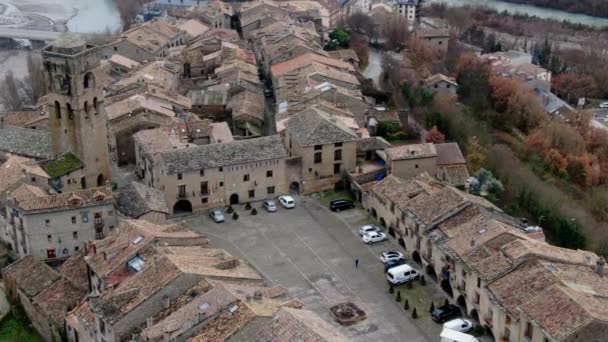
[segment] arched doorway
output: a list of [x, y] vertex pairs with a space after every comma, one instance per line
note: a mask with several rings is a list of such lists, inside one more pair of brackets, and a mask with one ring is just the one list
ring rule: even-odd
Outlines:
[[459, 295], [456, 301], [457, 305], [461, 307], [461, 309], [466, 313], [467, 311], [468, 313], [466, 300], [463, 295]]
[[229, 201], [230, 205], [234, 205], [239, 203], [239, 198], [238, 194], [235, 193], [230, 196]]
[[385, 222], [384, 218], [380, 218], [380, 224], [382, 227], [386, 227], [386, 220]]
[[479, 315], [476, 309], [472, 309], [469, 315], [472, 319], [478, 322], [479, 322]]
[[104, 185], [105, 183], [105, 178], [103, 174], [99, 174], [97, 178], [97, 186], [100, 187]]
[[388, 234], [392, 236], [393, 237], [395, 237], [395, 231], [393, 227], [389, 227], [388, 230]]
[[180, 200], [175, 203], [175, 204], [173, 208], [173, 214], [176, 215], [191, 213], [192, 213], [192, 206], [189, 200]]
[[399, 245], [403, 247], [405, 249], [406, 249], [406, 245], [404, 240], [401, 236], [398, 240]]
[[412, 256], [412, 260], [420, 265], [422, 261], [421, 258], [421, 257], [418, 251], [413, 251]]
[[443, 279], [440, 284], [440, 286], [444, 291], [450, 298], [453, 298], [453, 290], [451, 284], [448, 279]]
[[289, 187], [289, 193], [292, 194], [298, 195], [300, 191], [300, 184], [297, 182], [292, 182]]
[[373, 207], [371, 210], [371, 215], [373, 218], [377, 218], [377, 213], [375, 209]]
[[484, 330], [486, 335], [490, 336], [492, 341], [494, 341], [496, 340], [493, 332], [491, 327], [486, 325], [484, 325]]
[[433, 280], [437, 281], [437, 276], [433, 266], [429, 264], [429, 265], [426, 266], [425, 270], [428, 276], [429, 275]]

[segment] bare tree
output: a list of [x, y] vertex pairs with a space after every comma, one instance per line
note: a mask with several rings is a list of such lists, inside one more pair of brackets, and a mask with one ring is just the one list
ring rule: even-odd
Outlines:
[[409, 36], [409, 32], [408, 28], [409, 24], [408, 20], [403, 17], [399, 15], [394, 14], [384, 18], [387, 19], [383, 22], [382, 29], [382, 35], [385, 40], [385, 45], [387, 49], [392, 49], [402, 48], [405, 44]]
[[21, 109], [23, 102], [19, 89], [18, 83], [13, 74], [10, 70], [5, 76], [3, 84], [0, 87], [0, 100], [5, 110], [15, 111]]
[[16, 81], [19, 91], [22, 97], [22, 102], [29, 102], [34, 105], [40, 97], [44, 96], [46, 92], [44, 76], [44, 71], [42, 67], [42, 63], [39, 55], [31, 53], [27, 57], [27, 61], [28, 75], [21, 80]]
[[374, 22], [371, 17], [363, 13], [357, 12], [346, 18], [346, 23], [351, 29], [355, 31], [366, 35], [369, 37], [374, 36], [375, 26]]

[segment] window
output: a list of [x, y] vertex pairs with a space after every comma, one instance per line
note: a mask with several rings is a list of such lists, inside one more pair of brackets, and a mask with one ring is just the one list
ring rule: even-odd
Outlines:
[[528, 337], [526, 338], [531, 339], [533, 334], [533, 327], [531, 323], [530, 322], [526, 322], [526, 325], [524, 333], [525, 337]]
[[60, 103], [57, 101], [56, 100], [54, 104], [55, 106], [55, 113], [56, 119], [61, 119], [61, 112]]
[[93, 100], [93, 109], [95, 110], [95, 114], [97, 114], [99, 110], [97, 97], [96, 96]]
[[243, 181], [245, 182], [250, 180], [250, 176], [249, 174], [245, 174], [243, 177]]
[[50, 227], [50, 220], [48, 219], [45, 220], [45, 225], [46, 227]]
[[202, 198], [201, 201], [203, 204], [209, 203], [208, 202], [208, 198], [204, 197], [206, 198]]
[[419, 166], [418, 164], [415, 164], [415, 165], [416, 170]]
[[480, 288], [481, 284], [481, 279], [479, 276], [477, 279], [477, 287]]
[[333, 145], [336, 147], [342, 147], [343, 143], [342, 142], [338, 142]]
[[72, 120], [74, 119], [74, 113], [70, 103], [67, 103], [66, 105], [67, 109], [68, 117], [71, 121]]
[[78, 233], [79, 232], [75, 231], [73, 233], [73, 239], [77, 240], [78, 238]]
[[317, 164], [322, 163], [322, 153], [320, 152], [316, 152], [314, 155], [314, 163]]
[[249, 190], [248, 194], [249, 196], [249, 198], [251, 198], [255, 197], [255, 190]]
[[55, 249], [47, 249], [47, 257], [48, 259], [55, 258], [56, 258], [56, 253]]
[[341, 170], [341, 165], [339, 162], [338, 164], [334, 164], [334, 175], [339, 174], [340, 174]]
[[178, 196], [181, 197], [186, 197], [186, 186], [184, 185], [179, 185], [178, 188]]
[[74, 248], [75, 252], [78, 252], [79, 248], [79, 246], [75, 246]]
[[177, 178], [178, 180], [182, 180], [183, 176], [182, 177], [182, 173], [177, 173]]
[[99, 319], [99, 321], [100, 331], [102, 335], [105, 335], [105, 324], [103, 320]]
[[[88, 114], [89, 112], [89, 106], [87, 101], [85, 101], [84, 104], [84, 110], [85, 114]], [[85, 116], [88, 117], [88, 115]]]
[[76, 217], [74, 216], [72, 216], [71, 219], [72, 224], [76, 224], [77, 222], [76, 221]]
[[204, 173], [204, 169], [201, 169], [199, 172], [199, 174], [202, 178], [205, 174]]
[[47, 235], [47, 240], [48, 242], [52, 242], [52, 235], [48, 234], [50, 235]]
[[118, 47], [116, 46], [114, 46], [113, 49], [114, 51], [118, 51]]
[[315, 145], [314, 148], [314, 150], [322, 150], [323, 146], [321, 145]]
[[275, 187], [273, 186], [269, 187], [267, 187], [267, 194], [274, 194], [275, 192]]
[[219, 172], [223, 172], [223, 167], [219, 167]]
[[266, 177], [273, 177], [273, 170], [267, 170], [266, 173]]
[[222, 187], [223, 187], [224, 183], [223, 182], [219, 182], [219, 186]]
[[334, 161], [340, 161], [342, 158], [342, 150], [335, 150], [334, 153]]
[[511, 317], [508, 315], [507, 314], [505, 324], [508, 325], [512, 324], [511, 323]]
[[205, 181], [200, 183], [200, 191], [201, 195], [208, 195], [209, 191], [208, 190], [208, 182]]

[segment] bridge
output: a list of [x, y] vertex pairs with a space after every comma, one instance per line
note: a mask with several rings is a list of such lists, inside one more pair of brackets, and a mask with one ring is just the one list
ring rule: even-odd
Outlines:
[[10, 28], [0, 27], [0, 38], [26, 39], [34, 41], [39, 41], [43, 42], [48, 41], [48, 42], [53, 41], [59, 37], [63, 32], [47, 31], [26, 29]]

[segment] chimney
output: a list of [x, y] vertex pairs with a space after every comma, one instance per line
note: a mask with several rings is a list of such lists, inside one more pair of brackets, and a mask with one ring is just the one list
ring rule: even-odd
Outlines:
[[151, 317], [147, 317], [146, 320], [146, 328], [149, 328], [153, 326], [153, 318]]
[[604, 257], [600, 257], [597, 261], [595, 270], [597, 274], [601, 277], [603, 277], [604, 267], [606, 263]]

